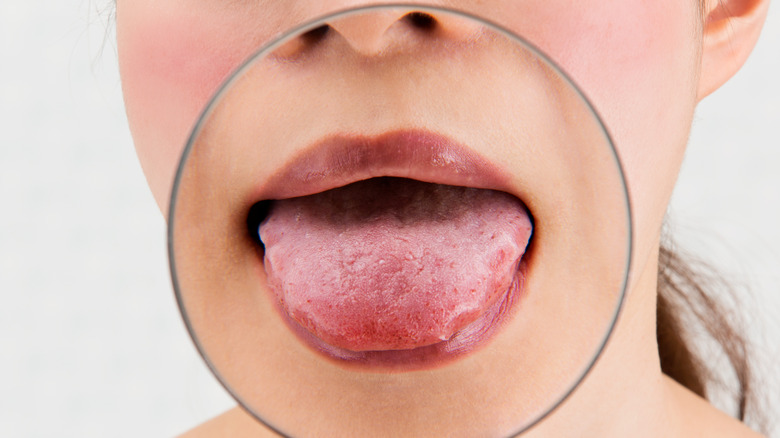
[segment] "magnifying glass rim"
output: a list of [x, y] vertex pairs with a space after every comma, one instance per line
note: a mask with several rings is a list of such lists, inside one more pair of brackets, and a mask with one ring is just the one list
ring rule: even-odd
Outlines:
[[235, 81], [258, 60], [263, 58], [291, 39], [334, 20], [350, 15], [389, 9], [407, 9], [433, 14], [447, 14], [478, 22], [488, 27], [512, 41], [519, 44], [540, 59], [570, 86], [586, 106], [588, 110], [596, 120], [600, 129], [606, 140], [616, 164], [622, 186], [627, 218], [627, 258], [622, 280], [621, 291], [607, 331], [598, 346], [592, 358], [572, 385], [541, 414], [508, 436], [517, 436], [538, 424], [558, 408], [581, 384], [602, 354], [610, 338], [623, 307], [632, 263], [633, 239], [633, 220], [631, 204], [622, 163], [609, 132], [591, 102], [571, 78], [549, 57], [537, 47], [522, 37], [494, 22], [470, 13], [447, 7], [405, 3], [390, 3], [392, 4], [369, 5], [339, 10], [308, 21], [282, 33], [248, 57], [220, 86], [217, 92], [212, 96], [199, 117], [188, 139], [178, 164], [170, 197], [167, 229], [169, 269], [177, 305], [188, 333], [199, 354], [222, 387], [230, 394], [243, 409], [264, 425], [281, 436], [290, 436], [255, 412], [222, 376], [199, 340], [185, 308], [180, 284], [177, 278], [174, 248], [174, 228], [177, 199], [183, 173], [190, 153], [205, 123], [214, 111], [217, 104]]

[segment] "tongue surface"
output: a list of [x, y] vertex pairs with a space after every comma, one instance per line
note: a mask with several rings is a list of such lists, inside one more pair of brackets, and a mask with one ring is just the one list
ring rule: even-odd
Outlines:
[[417, 348], [446, 340], [477, 319], [498, 300], [504, 298], [513, 281], [532, 231], [531, 222], [522, 203], [516, 198], [503, 192], [433, 184], [398, 178], [375, 178], [310, 196], [274, 201], [269, 215], [259, 228], [260, 237], [265, 246], [265, 269], [272, 289], [285, 312], [308, 331], [330, 345], [354, 351], [399, 350]]

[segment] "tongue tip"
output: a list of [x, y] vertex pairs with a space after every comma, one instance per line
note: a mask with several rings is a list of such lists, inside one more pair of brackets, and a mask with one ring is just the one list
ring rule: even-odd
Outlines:
[[291, 314], [286, 313], [284, 318], [293, 330], [305, 341], [316, 350], [338, 360], [371, 365], [389, 365], [415, 368], [415, 364], [422, 366], [426, 359], [437, 358], [446, 361], [485, 345], [503, 324], [511, 312], [522, 291], [523, 271], [519, 269], [514, 280], [500, 297], [473, 320], [464, 321], [462, 326], [451, 327], [449, 334], [438, 334], [417, 332], [411, 335], [388, 335], [388, 332], [380, 333], [376, 331], [345, 330], [343, 326], [331, 332], [323, 331], [324, 326], [312, 325], [311, 319], [305, 318], [294, 319]]
[[338, 348], [354, 352], [411, 350], [447, 341], [451, 336], [434, 334], [420, 331], [410, 332], [406, 326], [399, 325], [395, 327], [385, 327], [379, 330], [375, 328], [367, 330], [355, 329], [343, 329], [333, 332], [323, 333], [321, 329], [316, 331], [310, 330], [312, 334], [326, 343]]
[[[495, 317], [504, 306], [516, 289], [512, 286], [517, 283], [516, 278], [509, 282], [502, 284], [491, 300], [483, 302], [483, 307], [456, 305], [447, 309], [442, 308], [437, 310], [426, 308], [427, 312], [423, 313], [404, 310], [394, 314], [384, 311], [378, 312], [372, 311], [365, 315], [356, 314], [365, 312], [336, 311], [334, 316], [329, 312], [317, 310], [318, 306], [305, 310], [297, 309], [283, 309], [288, 316], [311, 336], [332, 347], [351, 352], [367, 352], [411, 350], [449, 343], [458, 338], [471, 337], [473, 333], [486, 331], [496, 321]], [[349, 313], [353, 317], [343, 317]]]

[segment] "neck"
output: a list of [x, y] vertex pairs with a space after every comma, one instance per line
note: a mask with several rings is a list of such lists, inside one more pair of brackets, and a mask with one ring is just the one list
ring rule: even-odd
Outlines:
[[669, 392], [669, 382], [661, 372], [656, 337], [656, 313], [657, 251], [654, 251], [635, 272], [621, 313], [614, 329], [612, 336], [598, 361], [580, 386], [556, 411], [525, 435], [529, 438], [558, 436], [641, 437], [669, 436], [677, 423], [669, 409], [673, 395]]

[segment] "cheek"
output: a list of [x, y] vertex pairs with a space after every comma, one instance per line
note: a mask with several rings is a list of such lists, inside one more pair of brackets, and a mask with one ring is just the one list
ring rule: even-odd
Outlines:
[[195, 121], [210, 97], [226, 77], [268, 36], [256, 33], [244, 34], [236, 31], [235, 21], [227, 11], [190, 7], [175, 1], [151, 2], [143, 0], [131, 2], [120, 1], [117, 6], [117, 35], [123, 92], [130, 126], [141, 163], [158, 205], [165, 211], [171, 182], [179, 156]]
[[[693, 0], [624, 0], [620, 2], [551, 0], [541, 2], [494, 1], [489, 8], [464, 1], [447, 2], [451, 6], [485, 16], [525, 36], [554, 58], [578, 83], [603, 117], [617, 145], [627, 173], [636, 216], [649, 222], [638, 228], [653, 228], [660, 223], [686, 140], [695, 100], [695, 42], [692, 34], [696, 8]], [[281, 23], [292, 18], [275, 3], [259, 2], [263, 7], [233, 2], [191, 2], [183, 0], [119, 0], [117, 18], [120, 65], [129, 121], [141, 162], [158, 204], [165, 210], [171, 181], [179, 155], [194, 122], [210, 96], [233, 69], [254, 50], [284, 27]], [[340, 8], [338, 1], [297, 13], [297, 20]]]
[[[626, 140], [616, 142], [627, 156], [640, 151], [628, 150], [644, 133], [642, 125], [670, 119], [669, 113], [688, 112], [695, 101], [696, 43], [694, 36], [695, 4], [692, 0], [625, 0], [618, 2], [588, 1], [572, 3], [567, 1], [551, 0], [536, 14], [520, 17], [508, 26], [525, 33], [568, 72], [602, 115], [613, 134]], [[671, 141], [661, 146], [672, 146]]]
[[[698, 40], [695, 34], [698, 12], [695, 0], [625, 0], [617, 2], [564, 2], [552, 0], [543, 10], [544, 15], [512, 24], [515, 29], [529, 28], [531, 37], [538, 37], [542, 50], [550, 54], [576, 81], [599, 112], [612, 136], [625, 171], [633, 210], [637, 250], [647, 256], [658, 234], [684, 152], [695, 106], [698, 69]], [[552, 28], [544, 23], [556, 23]]]

